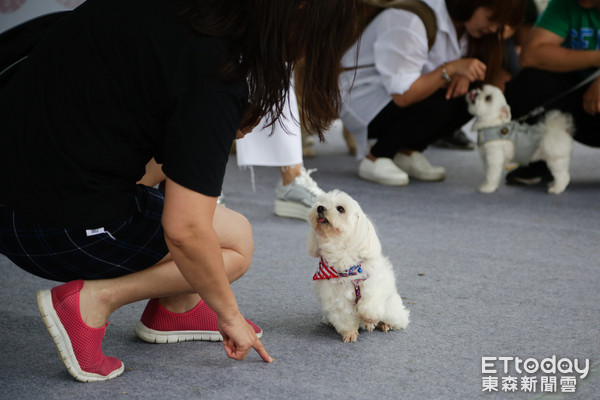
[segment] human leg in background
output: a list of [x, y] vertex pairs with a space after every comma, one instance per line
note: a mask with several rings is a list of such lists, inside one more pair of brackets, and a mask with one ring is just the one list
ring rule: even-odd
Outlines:
[[310, 176], [314, 170], [306, 170], [301, 163], [287, 167], [281, 167], [281, 180], [277, 185], [276, 189], [275, 210], [275, 214], [279, 216], [307, 220], [309, 211], [316, 199], [323, 191]]
[[[513, 119], [519, 118], [541, 105], [573, 87], [582, 80], [581, 74], [573, 73], [556, 73], [530, 68], [524, 68], [506, 84], [505, 95], [507, 102], [510, 106]], [[549, 106], [556, 107], [557, 103]]]
[[472, 140], [468, 138], [464, 131], [461, 128], [464, 124], [459, 127], [452, 130], [448, 130], [440, 137], [436, 140], [430, 144], [436, 147], [449, 149], [456, 150], [461, 150], [470, 151], [475, 149], [475, 144]]
[[377, 162], [381, 159], [391, 159], [400, 170], [404, 171], [412, 178], [429, 181], [438, 181], [445, 178], [445, 171], [443, 167], [432, 166], [422, 153], [429, 145], [449, 131], [453, 131], [464, 125], [470, 118], [466, 108], [466, 102], [462, 99], [446, 100], [444, 92], [440, 91], [421, 102], [402, 109], [398, 107], [391, 101], [369, 125], [369, 137], [377, 139], [368, 158], [360, 164], [365, 172], [364, 166]]
[[269, 127], [265, 128], [260, 125], [243, 139], [237, 140], [237, 161], [239, 167], [267, 166], [280, 167], [281, 179], [276, 185], [275, 194], [274, 212], [277, 216], [307, 220], [309, 211], [317, 196], [323, 192], [311, 176], [315, 170], [306, 170], [303, 166], [302, 139], [295, 93], [290, 91], [288, 105], [284, 112], [283, 127], [278, 122], [273, 128]]
[[457, 129], [434, 142], [432, 145], [436, 147], [451, 149], [456, 150], [463, 150], [470, 151], [475, 149], [475, 143], [470, 139], [467, 136], [462, 129]]

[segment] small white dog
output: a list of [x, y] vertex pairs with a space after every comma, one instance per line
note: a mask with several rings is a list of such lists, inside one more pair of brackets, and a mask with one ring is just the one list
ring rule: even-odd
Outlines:
[[312, 228], [307, 238], [307, 251], [311, 256], [320, 257], [319, 267], [313, 277], [315, 291], [320, 302], [325, 322], [331, 324], [342, 336], [343, 342], [356, 342], [359, 328], [364, 328], [371, 332], [376, 327], [384, 332], [397, 329], [404, 329], [409, 322], [409, 312], [404, 306], [396, 288], [395, 272], [389, 260], [381, 254], [381, 245], [372, 223], [363, 212], [358, 203], [347, 194], [338, 190], [334, 190], [318, 197], [317, 201], [310, 211], [309, 222]]
[[511, 121], [511, 111], [501, 90], [493, 85], [485, 85], [480, 89], [475, 89], [469, 92], [466, 97], [469, 112], [476, 117], [472, 128], [478, 132], [478, 146], [486, 171], [486, 180], [479, 188], [479, 192], [492, 193], [499, 187], [503, 168], [512, 163], [527, 165], [530, 161], [545, 160], [554, 179], [548, 188], [548, 193], [557, 194], [562, 193], [566, 188], [570, 179], [569, 166], [573, 145], [572, 135], [574, 130], [572, 117], [557, 110], [549, 111], [542, 122], [534, 125], [523, 124], [516, 121]]

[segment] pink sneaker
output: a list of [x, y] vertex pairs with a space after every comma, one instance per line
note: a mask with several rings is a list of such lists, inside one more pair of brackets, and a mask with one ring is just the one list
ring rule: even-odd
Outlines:
[[71, 375], [76, 379], [83, 382], [100, 381], [111, 379], [116, 377], [123, 373], [124, 365], [119, 359], [102, 355], [101, 345], [106, 329], [107, 324], [100, 328], [92, 328], [86, 325], [81, 317], [79, 305], [79, 297], [83, 284], [82, 279], [66, 283], [51, 290], [42, 290], [37, 292], [37, 301], [40, 312], [47, 329], [54, 341], [61, 359]]
[[[217, 316], [215, 312], [207, 306], [205, 302], [201, 300], [196, 307], [184, 313], [174, 313], [166, 309], [160, 305], [158, 299], [150, 299], [139, 322], [134, 329], [137, 336], [144, 341], [152, 343], [172, 343], [186, 341], [222, 341], [223, 339], [217, 327]], [[261, 328], [249, 320], [245, 320], [254, 328], [258, 338], [262, 337], [263, 332]]]

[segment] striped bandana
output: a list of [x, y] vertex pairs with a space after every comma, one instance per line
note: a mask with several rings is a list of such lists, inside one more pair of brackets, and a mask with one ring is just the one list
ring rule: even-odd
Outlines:
[[348, 270], [339, 272], [332, 266], [328, 265], [325, 259], [322, 256], [320, 259], [319, 266], [317, 270], [313, 276], [313, 280], [332, 279], [342, 277], [356, 276], [357, 275], [363, 273], [362, 268], [362, 261], [357, 265], [350, 267]]
[[338, 272], [333, 266], [328, 265], [324, 258], [321, 256], [318, 269], [313, 276], [313, 280], [333, 279], [343, 277], [357, 276], [357, 279], [350, 280], [355, 290], [356, 298], [355, 303], [358, 303], [361, 297], [360, 287], [359, 284], [368, 278], [368, 274], [363, 274], [362, 265], [362, 261], [357, 265], [351, 267], [347, 270]]

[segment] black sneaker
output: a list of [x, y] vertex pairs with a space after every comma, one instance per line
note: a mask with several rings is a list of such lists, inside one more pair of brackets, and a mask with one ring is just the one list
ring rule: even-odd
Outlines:
[[553, 177], [545, 162], [546, 161], [537, 161], [525, 166], [519, 167], [506, 175], [506, 183], [510, 185], [523, 185], [528, 186], [543, 183], [547, 183], [553, 181]]
[[459, 150], [473, 150], [475, 147], [475, 143], [467, 137], [465, 133], [461, 129], [457, 129], [457, 130], [446, 136], [439, 139], [433, 143], [434, 146], [443, 148]]

